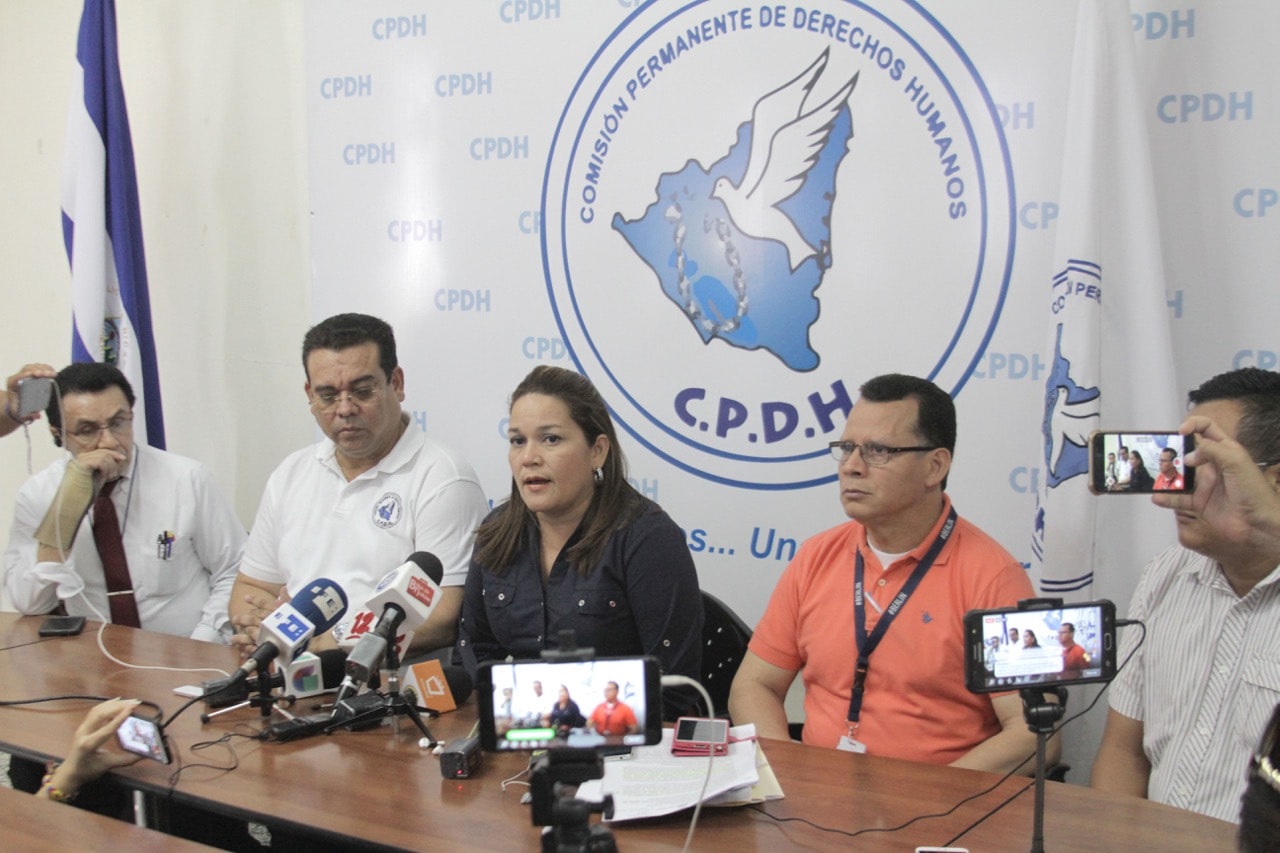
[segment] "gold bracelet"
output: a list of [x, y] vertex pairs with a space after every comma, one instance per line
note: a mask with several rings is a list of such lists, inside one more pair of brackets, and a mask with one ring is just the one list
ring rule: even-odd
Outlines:
[[47, 771], [42, 780], [40, 791], [47, 791], [47, 798], [56, 802], [71, 802], [77, 796], [78, 792], [67, 793], [61, 789], [52, 786], [52, 777], [61, 764], [54, 762], [50, 762], [47, 766]]

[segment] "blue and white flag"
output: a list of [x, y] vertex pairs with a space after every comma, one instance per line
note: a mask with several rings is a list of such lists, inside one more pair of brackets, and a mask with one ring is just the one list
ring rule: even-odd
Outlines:
[[[1145, 497], [1093, 496], [1087, 488], [1087, 440], [1092, 430], [1174, 429], [1180, 423], [1153, 177], [1127, 3], [1083, 0], [1079, 8], [1064, 140], [1063, 166], [1053, 267], [1047, 282], [1049, 333], [1046, 361], [1050, 368], [1046, 382], [1042, 426], [1042, 471], [1033, 536], [1034, 569], [1041, 594], [1066, 598], [1090, 598], [1096, 574], [1113, 570], [1134, 576], [1151, 553], [1148, 536], [1135, 535], [1134, 513], [1152, 509]], [[1156, 531], [1167, 542], [1172, 526]]]
[[85, 0], [77, 44], [77, 59], [83, 73], [74, 76], [70, 108], [62, 190], [63, 233], [72, 273], [72, 362], [100, 361], [115, 364], [128, 377], [137, 397], [134, 428], [137, 441], [164, 448], [164, 431], [155, 347], [152, 329], [134, 159], [118, 59], [114, 0]]

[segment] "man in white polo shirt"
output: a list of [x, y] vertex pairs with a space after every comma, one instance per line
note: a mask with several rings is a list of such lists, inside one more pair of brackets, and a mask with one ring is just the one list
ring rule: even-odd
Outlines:
[[[1229, 821], [1238, 821], [1251, 752], [1280, 697], [1280, 544], [1273, 538], [1241, 534], [1231, 515], [1219, 513], [1203, 497], [1217, 485], [1239, 487], [1242, 475], [1209, 463], [1198, 467], [1195, 497], [1159, 494], [1156, 503], [1174, 508], [1179, 544], [1160, 554], [1145, 568], [1127, 615], [1146, 624], [1146, 639], [1111, 686], [1108, 719], [1091, 778], [1092, 787], [1136, 795]], [[1245, 449], [1273, 496], [1280, 491], [1280, 374], [1247, 367], [1216, 376], [1189, 394], [1191, 425], [1199, 423], [1212, 440]], [[1122, 635], [1120, 660], [1124, 660], [1139, 638], [1131, 628]]]
[[[308, 331], [302, 348], [307, 392], [313, 414], [327, 438], [286, 458], [268, 480], [231, 596], [230, 613], [238, 632], [234, 640], [242, 649], [256, 646], [256, 627], [263, 612], [273, 607], [278, 596], [289, 597], [318, 576], [333, 579], [343, 588], [350, 602], [349, 619], [369, 598], [377, 581], [416, 551], [428, 551], [440, 559], [444, 569], [441, 597], [426, 625], [415, 632], [414, 652], [452, 645], [476, 528], [489, 509], [473, 468], [456, 453], [427, 437], [400, 408], [405, 396], [404, 372], [398, 364], [392, 327], [380, 319], [363, 314], [343, 314], [326, 319]], [[312, 650], [333, 647], [332, 636], [312, 641]]]

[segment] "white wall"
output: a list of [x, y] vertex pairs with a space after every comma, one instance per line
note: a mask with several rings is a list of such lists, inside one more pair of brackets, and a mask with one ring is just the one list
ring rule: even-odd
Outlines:
[[[312, 439], [312, 423], [301, 389], [300, 344], [309, 322], [309, 244], [301, 2], [121, 2], [119, 8], [120, 60], [132, 126], [169, 450], [197, 458], [210, 467], [246, 525], [251, 522], [266, 477], [285, 453]], [[0, 322], [0, 374], [7, 376], [27, 361], [46, 361], [59, 368], [70, 361], [69, 274], [61, 237], [59, 198], [67, 107], [81, 6], [80, 0], [8, 0], [0, 5], [0, 142], [0, 272], [4, 296]], [[26, 477], [26, 444], [19, 432], [0, 443], [0, 519], [11, 519], [13, 495]], [[43, 425], [31, 430], [34, 469], [39, 470], [57, 454]]]

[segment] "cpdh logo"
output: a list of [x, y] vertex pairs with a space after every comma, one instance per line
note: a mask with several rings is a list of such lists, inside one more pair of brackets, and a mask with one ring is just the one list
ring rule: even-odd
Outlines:
[[747, 8], [715, 0], [680, 4], [646, 4], [624, 21], [586, 66], [561, 115], [548, 159], [541, 228], [545, 278], [565, 345], [577, 365], [599, 388], [623, 427], [658, 456], [707, 480], [748, 488], [795, 489], [830, 483], [836, 476], [824, 443], [839, 432], [863, 380], [884, 372], [924, 375], [956, 395], [978, 364], [1002, 308], [1012, 261], [1015, 219], [1010, 165], [997, 110], [963, 50], [919, 4], [903, 0], [838, 1]]

